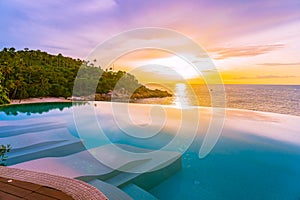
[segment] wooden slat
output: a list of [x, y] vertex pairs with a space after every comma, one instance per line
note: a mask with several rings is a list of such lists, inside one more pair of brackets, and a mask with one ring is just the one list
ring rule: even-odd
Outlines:
[[7, 183], [0, 182], [0, 190], [7, 193], [20, 197], [23, 197], [31, 193], [32, 193], [32, 191], [18, 187], [11, 185]]
[[7, 179], [0, 177], [0, 182], [6, 183], [7, 181]]
[[23, 199], [38, 200], [55, 200], [59, 199], [68, 200], [73, 200], [73, 198], [59, 190], [49, 187], [31, 183], [29, 182], [8, 179], [0, 177], [0, 200], [19, 200]]
[[47, 196], [37, 193], [31, 193], [31, 194], [26, 196], [25, 198], [24, 196], [24, 199], [33, 200], [57, 200], [57, 198], [53, 198], [49, 196]]
[[[43, 187], [52, 188], [56, 190], [60, 191], [75, 200], [89, 199], [90, 200], [107, 200], [107, 197], [101, 192], [94, 187], [82, 181], [53, 175], [49, 174], [23, 170], [8, 167], [4, 167], [0, 166], [0, 182], [1, 185], [7, 185], [10, 187], [17, 187], [10, 184], [6, 181], [11, 179], [13, 180], [17, 180], [25, 182], [29, 182]], [[58, 199], [49, 195], [42, 197], [43, 195], [32, 190], [31, 193], [26, 196], [27, 199], [32, 199], [34, 198], [39, 200], [53, 198], [51, 199]], [[2, 193], [8, 193], [5, 187], [0, 187], [0, 191], [3, 190]], [[0, 198], [0, 200], [8, 200], [6, 199]], [[25, 191], [31, 191], [27, 190]]]
[[44, 187], [44, 186], [40, 188], [36, 191], [34, 192], [41, 194], [46, 195], [59, 199], [67, 200], [71, 200], [74, 199], [69, 196], [65, 194], [60, 191], [49, 187]]
[[12, 185], [18, 187], [29, 190], [34, 191], [35, 191], [42, 187], [42, 186], [35, 184], [27, 182], [20, 181], [16, 180], [8, 179], [0, 178], [0, 182], [1, 182]]
[[0, 191], [0, 200], [24, 200], [21, 198], [10, 194]]

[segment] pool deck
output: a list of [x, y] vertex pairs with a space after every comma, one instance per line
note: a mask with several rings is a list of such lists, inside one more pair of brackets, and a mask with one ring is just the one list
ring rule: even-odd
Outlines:
[[49, 187], [22, 181], [4, 178], [3, 179], [0, 175], [0, 199], [10, 200], [25, 199], [33, 199], [35, 198], [44, 199], [54, 200], [59, 199], [72, 200], [74, 199], [70, 196], [57, 189]]
[[104, 194], [94, 187], [82, 181], [58, 176], [48, 174], [44, 173], [39, 173], [30, 171], [4, 167], [0, 167], [0, 199], [11, 200], [29, 199], [52, 200], [62, 199], [67, 200], [107, 200], [107, 198]]

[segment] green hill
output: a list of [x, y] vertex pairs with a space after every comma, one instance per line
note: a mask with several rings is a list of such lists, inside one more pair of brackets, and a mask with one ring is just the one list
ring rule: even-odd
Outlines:
[[[125, 90], [126, 94], [130, 94], [130, 98], [167, 97], [172, 95], [166, 91], [152, 90], [140, 84], [134, 76], [124, 71], [106, 71], [96, 66], [92, 63], [87, 62], [83, 60], [66, 57], [60, 54], [56, 55], [52, 55], [39, 50], [30, 50], [26, 48], [23, 50], [16, 51], [15, 48], [4, 48], [0, 53], [0, 104], [7, 103], [9, 99], [21, 99], [35, 97], [70, 97], [73, 95], [83, 96], [81, 95], [92, 95], [92, 90], [80, 90], [78, 94], [73, 94], [73, 86], [79, 67], [84, 74], [79, 76], [78, 83], [83, 82], [85, 87], [89, 87], [89, 82], [97, 81], [96, 93], [101, 94], [106, 94], [111, 91], [120, 90]], [[101, 75], [100, 79], [97, 78]]]

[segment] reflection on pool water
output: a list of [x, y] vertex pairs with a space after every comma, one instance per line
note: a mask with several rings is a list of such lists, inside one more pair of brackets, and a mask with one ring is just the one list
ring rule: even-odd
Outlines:
[[[229, 113], [227, 123], [217, 144], [209, 155], [203, 159], [199, 159], [198, 155], [199, 149], [203, 141], [203, 134], [198, 134], [189, 147], [182, 155], [182, 169], [174, 175], [149, 190], [149, 192], [159, 199], [262, 199], [300, 199], [300, 149], [298, 144], [286, 141], [284, 142], [275, 138], [265, 137], [257, 134], [253, 134], [252, 128], [246, 126], [241, 129], [234, 128], [231, 124], [241, 122], [250, 124], [255, 121], [235, 115]], [[8, 106], [0, 107], [0, 125], [16, 120], [37, 119], [58, 119], [66, 123], [69, 130], [74, 136], [79, 137], [74, 121], [73, 112], [74, 105], [84, 109], [87, 104], [83, 103], [72, 105], [72, 103], [45, 103], [39, 104]], [[103, 112], [96, 115], [105, 134], [111, 142], [156, 150], [161, 148], [170, 142], [174, 136], [171, 128], [162, 130], [154, 136], [146, 139], [134, 138], [125, 134], [117, 127], [111, 125], [113, 118], [107, 117], [110, 114]], [[265, 132], [276, 130], [288, 135], [297, 132], [297, 122], [300, 123], [300, 118], [284, 115], [274, 115], [270, 114], [273, 120], [264, 119], [265, 121], [257, 120], [257, 124], [261, 125], [260, 129]], [[96, 140], [98, 139], [91, 129], [91, 133], [87, 133], [84, 137], [90, 148], [104, 144]], [[101, 109], [106, 110], [105, 103], [96, 103], [96, 112]], [[136, 119], [139, 125], [145, 126], [142, 122], [148, 123], [149, 119]], [[295, 127], [287, 127], [283, 124], [292, 120]], [[263, 116], [267, 116], [267, 114], [256, 114]], [[284, 126], [279, 128], [281, 122]], [[278, 121], [273, 119], [278, 117]]]

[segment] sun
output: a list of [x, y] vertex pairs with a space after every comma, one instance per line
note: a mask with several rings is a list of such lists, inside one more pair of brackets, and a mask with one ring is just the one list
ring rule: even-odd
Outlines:
[[166, 52], [159, 50], [143, 50], [141, 51], [136, 51], [121, 57], [115, 63], [119, 70], [125, 70], [133, 74], [142, 82], [148, 82], [148, 80], [154, 82], [164, 82], [177, 81], [179, 82], [197, 78], [201, 76], [201, 73], [196, 69], [194, 65], [188, 62], [179, 56]]

